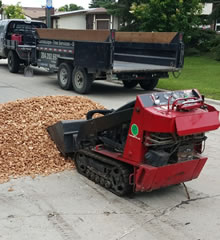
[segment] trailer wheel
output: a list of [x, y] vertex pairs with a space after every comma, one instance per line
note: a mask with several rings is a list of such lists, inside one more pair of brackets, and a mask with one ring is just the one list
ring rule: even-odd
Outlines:
[[58, 76], [58, 83], [61, 88], [65, 90], [69, 90], [72, 89], [72, 72], [73, 68], [70, 64], [66, 63], [62, 63], [59, 65], [58, 74], [57, 72]]
[[8, 56], [8, 68], [11, 73], [18, 73], [20, 66], [20, 60], [16, 52], [14, 51], [9, 51]]
[[159, 79], [155, 78], [156, 79], [144, 80], [139, 82], [139, 83], [142, 89], [143, 88], [145, 90], [153, 90], [156, 86], [158, 83]]
[[129, 89], [133, 88], [137, 86], [138, 82], [137, 80], [126, 80], [128, 81], [124, 80], [122, 81], [124, 86], [124, 87]]
[[73, 71], [72, 77], [72, 81], [73, 87], [76, 92], [81, 94], [85, 94], [89, 92], [90, 91], [93, 80], [93, 76], [92, 74], [88, 74], [85, 69], [79, 67], [75, 67]]

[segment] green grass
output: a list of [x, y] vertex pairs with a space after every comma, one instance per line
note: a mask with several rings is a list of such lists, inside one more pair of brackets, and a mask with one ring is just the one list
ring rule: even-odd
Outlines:
[[185, 57], [184, 64], [180, 77], [176, 79], [170, 74], [170, 79], [161, 79], [156, 87], [170, 90], [177, 90], [190, 89], [195, 88], [199, 90], [201, 94], [205, 95], [205, 97], [220, 100], [220, 62], [216, 61], [205, 56], [201, 56], [197, 57]]

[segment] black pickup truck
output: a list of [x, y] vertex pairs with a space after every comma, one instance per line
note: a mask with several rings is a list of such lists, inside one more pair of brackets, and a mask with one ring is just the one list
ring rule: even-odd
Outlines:
[[28, 65], [30, 61], [30, 55], [31, 49], [36, 47], [36, 28], [45, 28], [47, 27], [45, 23], [38, 21], [30, 21], [19, 19], [7, 19], [0, 21], [0, 59], [4, 59], [8, 58], [8, 67], [10, 72], [15, 73], [19, 71], [20, 64]]

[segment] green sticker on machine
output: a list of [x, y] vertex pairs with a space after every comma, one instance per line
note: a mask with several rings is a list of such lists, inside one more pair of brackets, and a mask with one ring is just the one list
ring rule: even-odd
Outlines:
[[139, 132], [139, 129], [137, 125], [136, 124], [132, 124], [131, 129], [131, 133], [135, 136], [137, 136]]

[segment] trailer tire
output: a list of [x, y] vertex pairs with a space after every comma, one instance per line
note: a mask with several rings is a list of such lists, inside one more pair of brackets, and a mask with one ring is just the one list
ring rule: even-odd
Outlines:
[[86, 70], [83, 68], [79, 67], [75, 67], [73, 71], [72, 78], [72, 82], [73, 88], [77, 93], [84, 94], [88, 93], [90, 91], [93, 80], [93, 76], [92, 74], [88, 74]]
[[125, 81], [127, 80], [122, 80], [123, 84], [125, 88], [129, 89], [133, 88], [137, 86], [138, 82], [137, 80], [129, 80]]
[[72, 89], [72, 74], [73, 68], [70, 64], [66, 63], [62, 63], [59, 65], [58, 74], [57, 72], [58, 79], [58, 83], [61, 88], [65, 90], [69, 90]]
[[143, 88], [145, 90], [153, 90], [156, 86], [158, 83], [159, 79], [155, 78], [155, 79], [144, 80], [139, 82], [139, 83], [142, 89]]
[[9, 51], [8, 56], [8, 68], [11, 73], [17, 73], [19, 72], [20, 64], [20, 60], [16, 52], [14, 51]]

